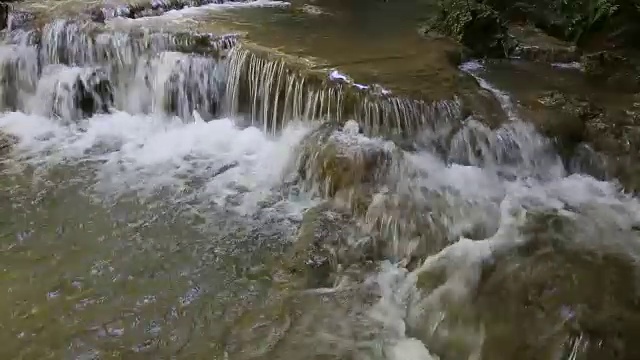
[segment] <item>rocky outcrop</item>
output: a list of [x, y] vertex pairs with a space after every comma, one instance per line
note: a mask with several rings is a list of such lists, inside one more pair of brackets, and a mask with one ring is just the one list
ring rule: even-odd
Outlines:
[[339, 124], [331, 123], [326, 123], [304, 140], [297, 164], [298, 168], [298, 175], [307, 189], [314, 191], [323, 197], [335, 199], [344, 204], [356, 214], [364, 214], [370, 202], [376, 187], [383, 184], [390, 168], [393, 152], [386, 148], [383, 141], [375, 139], [370, 139], [359, 134], [359, 128], [356, 122], [350, 121], [341, 129]]
[[[640, 169], [633, 159], [640, 150], [640, 98], [636, 95], [619, 95], [615, 102], [607, 101], [594, 96], [590, 97], [584, 95], [568, 94], [557, 91], [544, 91], [535, 98], [522, 101], [523, 109], [527, 119], [533, 122], [542, 133], [556, 141], [557, 147], [562, 156], [567, 160], [569, 170], [585, 172], [600, 179], [618, 178], [626, 191], [637, 192], [640, 188]], [[586, 162], [584, 167], [569, 163], [573, 161]]]
[[462, 0], [440, 0], [438, 13], [429, 21], [425, 28], [426, 34], [434, 32], [450, 36], [471, 50], [474, 56], [503, 57], [509, 53], [510, 43], [508, 39], [506, 25], [498, 12], [481, 2]]
[[566, 63], [575, 62], [580, 60], [580, 51], [572, 44], [547, 35], [542, 31], [530, 25], [511, 25], [509, 28], [509, 34], [514, 40], [516, 44], [511, 55], [525, 60], [549, 63]]
[[535, 0], [526, 2], [522, 1], [502, 0], [487, 0], [483, 2], [497, 11], [506, 19], [515, 22], [532, 24], [552, 36], [586, 47], [596, 46], [600, 47], [615, 46], [636, 47], [640, 26], [637, 21], [640, 11], [635, 0], [602, 0], [598, 1], [586, 0], [565, 1], [561, 0]]
[[[550, 46], [554, 56], [566, 60], [575, 58], [575, 51], [559, 48], [557, 39], [569, 42], [587, 50], [623, 48], [640, 48], [640, 21], [640, 8], [634, 0], [602, 0], [598, 1], [586, 0], [567, 1], [561, 0], [534, 0], [529, 2], [506, 0], [440, 0], [438, 15], [432, 19], [427, 27], [427, 31], [436, 31], [452, 37], [473, 50], [477, 56], [502, 57], [515, 49], [518, 54], [540, 60], [542, 54], [547, 54], [551, 51], [542, 51]], [[507, 22], [511, 27], [526, 24], [526, 27], [540, 29], [548, 37], [542, 46], [528, 43], [527, 39], [521, 43], [523, 33], [508, 35], [506, 29]], [[543, 37], [539, 34], [535, 36], [540, 40]]]

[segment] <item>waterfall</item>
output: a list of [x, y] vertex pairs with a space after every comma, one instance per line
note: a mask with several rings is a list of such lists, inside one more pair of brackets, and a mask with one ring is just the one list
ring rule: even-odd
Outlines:
[[[106, 31], [96, 22], [56, 20], [39, 29], [20, 28], [9, 31], [4, 38], [3, 79], [21, 94], [35, 96], [43, 93], [36, 88], [44, 85], [39, 79], [46, 73], [49, 80], [56, 75], [44, 70], [53, 65], [65, 65], [72, 68], [83, 67], [101, 71], [111, 90], [109, 106], [100, 106], [98, 111], [107, 111], [111, 108], [135, 114], [157, 113], [177, 116], [189, 122], [195, 109], [207, 121], [221, 115], [232, 115], [245, 124], [259, 127], [267, 134], [278, 134], [290, 121], [341, 121], [354, 120], [361, 124], [364, 133], [375, 136], [384, 135], [411, 136], [425, 128], [437, 128], [448, 122], [461, 120], [461, 105], [457, 99], [432, 102], [410, 99], [361, 87], [340, 79], [332, 78], [328, 70], [315, 70], [304, 61], [240, 42], [236, 34], [221, 35], [186, 33], [154, 32], [146, 30]], [[34, 109], [19, 96], [11, 100], [12, 94], [6, 94], [1, 108], [42, 114], [42, 107]], [[50, 115], [75, 117], [82, 112], [77, 109], [79, 101], [65, 101], [55, 105], [73, 107], [64, 111], [59, 108]], [[62, 71], [59, 76], [69, 76], [69, 72]], [[82, 87], [76, 86], [69, 91], [78, 91]]]

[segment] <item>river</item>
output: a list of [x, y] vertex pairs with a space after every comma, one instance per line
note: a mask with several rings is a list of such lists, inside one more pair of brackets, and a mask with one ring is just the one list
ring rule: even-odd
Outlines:
[[84, 5], [73, 1], [52, 5], [49, 15], [39, 3], [24, 2], [16, 9], [33, 12], [44, 25], [18, 24], [3, 33], [0, 55], [0, 204], [1, 359], [386, 359], [391, 360], [638, 359], [640, 348], [633, 341], [640, 332], [640, 286], [637, 276], [640, 254], [640, 202], [612, 177], [598, 176], [591, 167], [567, 157], [529, 121], [519, 99], [531, 87], [565, 78], [569, 88], [585, 89], [573, 66], [547, 67], [528, 88], [514, 79], [522, 65], [473, 61], [451, 66], [451, 45], [443, 39], [424, 40], [415, 29], [428, 5], [418, 1], [404, 8], [395, 2], [304, 5], [259, 1], [208, 4], [130, 19], [111, 15], [102, 25], [74, 15]]

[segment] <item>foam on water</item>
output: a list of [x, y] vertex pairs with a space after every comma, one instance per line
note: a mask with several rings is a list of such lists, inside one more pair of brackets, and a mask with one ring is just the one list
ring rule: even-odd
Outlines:
[[285, 1], [259, 0], [254, 1], [240, 2], [235, 2], [213, 3], [195, 7], [186, 7], [182, 9], [168, 11], [159, 16], [147, 17], [142, 17], [133, 19], [122, 17], [115, 17], [108, 20], [107, 24], [114, 27], [141, 26], [141, 24], [166, 23], [167, 21], [184, 22], [193, 22], [193, 16], [204, 15], [208, 12], [247, 8], [281, 8], [290, 6], [290, 3]]
[[[384, 262], [377, 273], [368, 280], [377, 285], [379, 300], [370, 308], [370, 316], [385, 329], [385, 352], [387, 359], [438, 359], [427, 346], [413, 337], [407, 329], [431, 327], [433, 337], [456, 337], [470, 350], [469, 359], [480, 359], [485, 334], [482, 327], [467, 327], [445, 321], [448, 306], [472, 306], [464, 302], [471, 298], [479, 283], [483, 265], [529, 241], [528, 234], [522, 230], [536, 214], [550, 214], [574, 222], [577, 230], [561, 240], [574, 247], [621, 255], [636, 262], [640, 262], [640, 238], [635, 230], [640, 223], [640, 203], [636, 197], [623, 193], [617, 183], [598, 180], [585, 174], [568, 174], [558, 156], [549, 145], [548, 140], [538, 134], [533, 127], [514, 117], [511, 122], [496, 130], [478, 129], [473, 120], [468, 120], [450, 144], [449, 156], [442, 157], [430, 150], [403, 153], [398, 187], [388, 191], [410, 194], [405, 201], [423, 203], [428, 211], [423, 217], [441, 216], [451, 238], [450, 244], [426, 259], [412, 271], [405, 270], [407, 254], [396, 253], [397, 262]], [[417, 284], [418, 278], [423, 273], [447, 274], [445, 282], [426, 294]], [[388, 217], [390, 221], [409, 223], [408, 219], [397, 219], [393, 209], [381, 202], [376, 217]], [[470, 239], [463, 234], [480, 223], [490, 230], [487, 237]], [[484, 136], [484, 141], [474, 141], [471, 136], [457, 136], [466, 132]], [[483, 142], [487, 153], [476, 158], [477, 144]], [[455, 151], [456, 142], [471, 148], [467, 151]], [[395, 246], [402, 253], [408, 246]], [[394, 241], [409, 242], [409, 238], [401, 238]]]
[[151, 116], [135, 116], [120, 112], [107, 115], [101, 115], [72, 124], [66, 124], [44, 117], [15, 112], [3, 115], [0, 119], [0, 130], [20, 138], [12, 158], [39, 167], [50, 167], [58, 164], [75, 165], [82, 163], [92, 163], [96, 168], [97, 183], [95, 189], [110, 195], [118, 195], [133, 191], [146, 196], [168, 189], [178, 196], [198, 188], [198, 199], [221, 206], [230, 206], [242, 213], [249, 213], [255, 210], [259, 202], [269, 196], [273, 187], [281, 183], [294, 146], [312, 127], [293, 122], [279, 137], [268, 137], [255, 128], [238, 128], [231, 119], [222, 119], [209, 122], [199, 121], [187, 124], [176, 118], [171, 119]]
[[[522, 180], [495, 182], [489, 186], [473, 186], [462, 195], [478, 199], [483, 196], [500, 209], [497, 230], [491, 237], [480, 240], [472, 240], [462, 237], [436, 254], [430, 256], [415, 270], [407, 271], [402, 263], [384, 263], [380, 269], [380, 273], [372, 276], [371, 281], [378, 285], [380, 298], [371, 309], [371, 317], [382, 323], [385, 329], [394, 329], [393, 341], [388, 344], [387, 359], [438, 359], [424, 344], [408, 334], [406, 328], [430, 328], [432, 338], [454, 336], [461, 339], [470, 350], [470, 359], [480, 359], [485, 334], [482, 327], [476, 328], [470, 325], [446, 324], [447, 308], [458, 306], [472, 306], [465, 302], [471, 299], [479, 283], [483, 265], [528, 240], [521, 230], [529, 214], [553, 212], [580, 223], [580, 230], [569, 239], [573, 246], [618, 254], [640, 261], [640, 240], [633, 230], [640, 221], [640, 203], [633, 197], [620, 193], [615, 184], [598, 181], [588, 176], [572, 175], [544, 182]], [[472, 170], [454, 166], [446, 170], [450, 174], [441, 176], [451, 178], [453, 186], [466, 182], [470, 184], [478, 180], [488, 182], [480, 169]], [[446, 274], [446, 280], [427, 294], [417, 284], [419, 277], [423, 273]], [[431, 170], [439, 171], [443, 168], [436, 164]]]

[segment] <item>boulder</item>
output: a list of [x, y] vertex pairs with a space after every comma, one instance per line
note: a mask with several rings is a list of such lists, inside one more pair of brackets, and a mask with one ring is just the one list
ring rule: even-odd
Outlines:
[[636, 340], [640, 334], [640, 291], [634, 262], [631, 257], [567, 240], [578, 232], [571, 223], [556, 215], [540, 214], [527, 223], [524, 233], [530, 235], [529, 243], [499, 256], [484, 268], [482, 278], [474, 301], [485, 330], [485, 338], [482, 350], [482, 358], [499, 360], [518, 359], [544, 359], [559, 358], [608, 360], [640, 358], [640, 347]]
[[509, 28], [509, 35], [514, 39], [517, 44], [514, 49], [512, 55], [526, 60], [550, 63], [566, 63], [575, 62], [580, 60], [580, 54], [578, 49], [572, 44], [558, 39], [548, 35], [539, 29], [529, 25], [525, 26], [521, 25], [511, 25]]
[[564, 146], [572, 146], [585, 140], [586, 123], [592, 118], [600, 116], [603, 110], [599, 108], [586, 98], [578, 96], [565, 94], [558, 91], [553, 90], [543, 92], [537, 99], [524, 103], [531, 116], [526, 118], [531, 119], [542, 133], [546, 136], [555, 139]]
[[350, 121], [341, 129], [339, 124], [331, 123], [326, 123], [303, 140], [303, 144], [297, 162], [297, 169], [298, 175], [305, 188], [316, 191], [321, 197], [337, 199], [357, 214], [363, 214], [368, 206], [371, 197], [377, 186], [383, 185], [394, 156], [400, 155], [392, 149], [393, 145], [379, 139], [371, 139], [359, 134], [359, 127], [355, 122]]
[[451, 37], [470, 49], [474, 56], [503, 57], [507, 55], [511, 46], [507, 33], [507, 28], [499, 13], [489, 6], [479, 1], [471, 0], [440, 0], [438, 12], [425, 27], [425, 33], [435, 32]]

